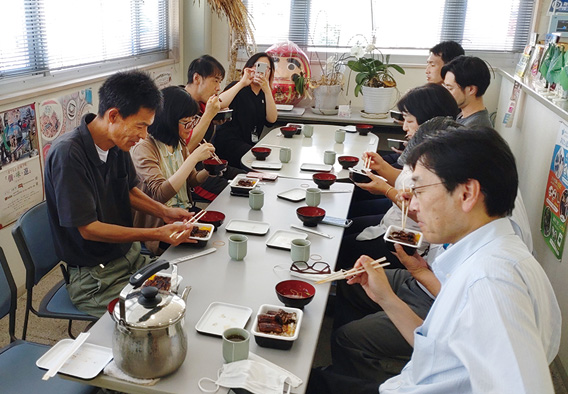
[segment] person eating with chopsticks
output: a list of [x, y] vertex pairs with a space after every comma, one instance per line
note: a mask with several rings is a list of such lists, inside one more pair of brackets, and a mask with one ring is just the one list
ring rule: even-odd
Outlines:
[[[139, 181], [129, 151], [139, 140], [146, 137], [148, 128], [154, 120], [155, 112], [162, 106], [162, 95], [150, 77], [141, 71], [118, 72], [108, 78], [99, 89], [99, 106], [97, 114], [86, 114], [77, 128], [59, 137], [51, 148], [46, 159], [45, 174], [45, 191], [50, 224], [58, 257], [67, 264], [70, 278], [67, 288], [71, 299], [77, 308], [93, 316], [102, 316], [106, 311], [108, 303], [117, 297], [128, 281], [131, 275], [151, 261], [149, 256], [141, 254], [140, 241], [157, 240], [177, 245], [183, 242], [194, 242], [186, 237], [170, 237], [171, 233], [182, 232], [191, 226], [172, 222], [188, 220], [194, 215], [183, 209], [168, 207], [150, 198], [137, 187]], [[142, 211], [160, 218], [166, 223], [172, 223], [156, 228], [133, 228], [131, 209]]]
[[[210, 55], [203, 55], [191, 61], [187, 73], [187, 84], [183, 87], [199, 105], [199, 112], [195, 123], [189, 131], [189, 135], [186, 139], [187, 148], [191, 152], [204, 140], [212, 143], [217, 127], [228, 120], [214, 120], [215, 116], [222, 110], [228, 107], [238, 92], [252, 82], [252, 76], [251, 71], [244, 72], [240, 81], [221, 93], [221, 83], [225, 76], [225, 69], [219, 61]], [[193, 199], [209, 202], [213, 201], [217, 196], [237, 174], [245, 172], [239, 168], [228, 166], [221, 176], [208, 178], [201, 184], [193, 188]], [[201, 164], [197, 164], [197, 170], [202, 169]]]
[[[148, 127], [149, 136], [134, 146], [131, 151], [132, 158], [138, 174], [141, 179], [141, 187], [144, 192], [153, 199], [170, 207], [177, 207], [185, 209], [193, 209], [194, 205], [191, 195], [191, 188], [201, 184], [211, 176], [205, 169], [197, 171], [195, 165], [215, 155], [215, 147], [209, 143], [203, 143], [190, 152], [187, 147], [185, 141], [194, 125], [199, 108], [195, 100], [182, 88], [178, 86], [170, 86], [162, 90], [164, 101], [163, 107], [157, 111], [153, 124]], [[134, 226], [146, 228], [160, 227], [164, 223], [162, 219], [142, 212], [134, 212]], [[149, 241], [144, 244], [153, 254], [161, 254], [168, 247], [169, 243], [154, 241]]]
[[[435, 259], [431, 270], [423, 266], [421, 279], [438, 287], [439, 292], [426, 318], [422, 319], [394, 293], [382, 268], [370, 266], [371, 258], [362, 255], [354, 267], [363, 267], [365, 271], [349, 279], [350, 284], [362, 287], [370, 299], [383, 309], [413, 349], [411, 360], [398, 375], [387, 380], [378, 387], [380, 393], [554, 393], [548, 365], [555, 357], [559, 349], [561, 326], [560, 310], [551, 285], [542, 268], [516, 233], [507, 217], [513, 210], [518, 184], [518, 176], [514, 157], [507, 144], [497, 132], [488, 127], [474, 130], [460, 130], [431, 137], [410, 152], [407, 162], [412, 168], [412, 193], [406, 193], [404, 197], [411, 200], [409, 209], [415, 212], [422, 232], [432, 243], [452, 245]], [[342, 375], [342, 371], [329, 369], [312, 371], [307, 393], [377, 393], [376, 382]], [[407, 255], [396, 245], [398, 255], [411, 266], [413, 257]]]

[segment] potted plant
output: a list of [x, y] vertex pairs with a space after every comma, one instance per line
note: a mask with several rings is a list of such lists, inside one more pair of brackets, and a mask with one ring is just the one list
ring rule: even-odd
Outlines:
[[320, 77], [316, 79], [305, 78], [302, 73], [299, 77], [295, 79], [295, 88], [299, 95], [305, 94], [311, 98], [312, 91], [315, 100], [313, 109], [317, 113], [327, 115], [332, 115], [337, 114], [337, 106], [338, 98], [343, 86], [343, 73], [345, 66], [345, 56], [338, 57], [330, 56], [322, 67], [322, 72]]
[[[384, 56], [381, 52], [376, 58], [372, 53], [376, 49], [373, 45], [369, 45], [364, 51], [362, 47], [353, 47], [350, 54], [356, 59], [347, 61], [347, 66], [353, 71], [357, 73], [355, 79], [356, 85], [354, 91], [356, 97], [362, 92], [364, 99], [364, 109], [365, 113], [374, 114], [387, 113], [391, 106], [392, 95], [396, 86], [396, 81], [392, 73], [393, 69], [401, 74], [405, 74], [403, 68], [398, 65], [389, 63], [390, 55]], [[371, 58], [362, 56], [364, 52], [371, 53]]]

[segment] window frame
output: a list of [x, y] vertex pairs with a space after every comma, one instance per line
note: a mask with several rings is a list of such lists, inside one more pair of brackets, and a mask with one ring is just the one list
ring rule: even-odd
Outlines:
[[[170, 65], [179, 62], [180, 46], [179, 36], [180, 32], [180, 0], [165, 0], [167, 9], [165, 38], [167, 49], [147, 53], [60, 69], [31, 71], [24, 73], [4, 76], [0, 77], [0, 105], [16, 101], [33, 98], [40, 94], [48, 94], [52, 92], [75, 87], [104, 80], [118, 70], [133, 69], [147, 69]], [[41, 51], [35, 52], [32, 45], [28, 45], [28, 53], [32, 56], [43, 56]]]
[[[312, 64], [317, 63], [318, 58], [322, 63], [332, 54], [340, 55], [349, 52], [351, 48], [341, 47], [318, 47], [308, 43], [309, 27], [305, 25], [303, 21], [309, 18], [311, 0], [292, 0], [289, 6], [296, 11], [291, 14], [289, 40], [293, 41], [305, 51]], [[489, 63], [493, 68], [514, 69], [517, 63], [519, 54], [522, 49], [512, 51], [498, 50], [481, 50], [465, 49], [468, 55], [481, 57]], [[382, 53], [391, 55], [391, 62], [407, 67], [421, 64], [425, 64], [429, 52], [427, 48], [400, 49], [396, 48], [378, 48]], [[465, 6], [460, 7], [458, 13], [455, 12], [458, 8], [449, 5], [456, 3], [460, 4], [464, 0], [446, 0], [446, 9], [444, 15], [444, 19], [452, 17], [455, 21], [457, 17], [463, 21], [462, 25], [465, 25], [466, 14], [467, 10]], [[440, 41], [451, 40], [457, 40], [458, 36], [463, 38], [464, 31], [463, 27], [459, 32], [452, 27], [442, 22], [442, 30], [440, 36]], [[531, 18], [531, 31], [534, 31], [535, 20], [539, 12], [539, 4], [533, 4]], [[294, 20], [302, 22], [298, 24], [303, 27], [303, 34], [298, 34], [296, 29], [292, 29]], [[263, 44], [257, 45], [259, 51], [264, 51], [271, 45]], [[524, 47], [525, 43], [519, 43], [520, 38], [516, 33], [515, 38], [516, 45]], [[243, 0], [244, 5], [248, 6], [249, 0]], [[454, 10], [454, 15], [449, 14]], [[526, 37], [528, 42], [531, 37]]]

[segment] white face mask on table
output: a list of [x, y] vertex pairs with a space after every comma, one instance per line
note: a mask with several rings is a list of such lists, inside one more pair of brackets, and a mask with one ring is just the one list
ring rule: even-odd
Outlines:
[[[198, 383], [200, 390], [204, 392], [216, 392], [220, 387], [231, 388], [243, 388], [255, 394], [283, 394], [285, 384], [288, 383], [287, 393], [290, 393], [291, 387], [298, 387], [303, 381], [284, 369], [278, 367], [274, 368], [266, 364], [251, 360], [243, 360], [226, 364], [219, 370], [217, 381], [207, 378], [201, 378]], [[202, 381], [208, 381], [212, 382], [217, 386], [214, 390], [202, 388]]]

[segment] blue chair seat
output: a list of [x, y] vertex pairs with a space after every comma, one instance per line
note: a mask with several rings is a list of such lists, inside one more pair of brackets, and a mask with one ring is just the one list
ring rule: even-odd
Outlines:
[[62, 319], [80, 319], [82, 314], [84, 320], [96, 321], [97, 318], [81, 311], [72, 303], [65, 285], [65, 281], [62, 281], [54, 286], [43, 298], [38, 311], [38, 316], [43, 317], [44, 313], [46, 313], [46, 317], [52, 317], [52, 314], [56, 314], [60, 315]]
[[[73, 320], [96, 321], [97, 317], [83, 313], [73, 306], [66, 289], [62, 282], [53, 287], [42, 300], [37, 311], [32, 304], [34, 287], [39, 283], [41, 279], [55, 267], [60, 264], [60, 260], [55, 250], [55, 245], [50, 228], [47, 203], [44, 201], [31, 208], [20, 217], [12, 229], [12, 234], [26, 269], [26, 284], [27, 296], [22, 335], [22, 339], [26, 339], [30, 311], [39, 317], [69, 320], [68, 329], [69, 336], [74, 338], [71, 329]], [[67, 270], [63, 269], [64, 278], [66, 278]]]
[[0, 373], [2, 376], [0, 383], [0, 391], [4, 393], [39, 393], [46, 394], [51, 393], [63, 394], [67, 393], [82, 394], [89, 394], [95, 392], [97, 388], [79, 383], [65, 380], [57, 376], [45, 381], [42, 378], [46, 371], [37, 367], [35, 363], [49, 348], [49, 346], [17, 340], [6, 347], [0, 350]]

